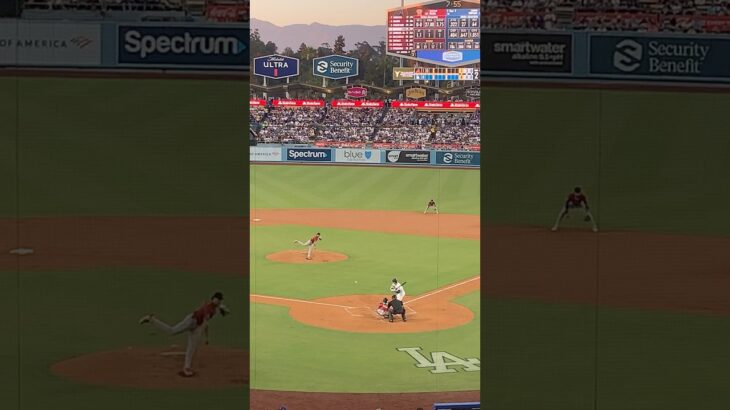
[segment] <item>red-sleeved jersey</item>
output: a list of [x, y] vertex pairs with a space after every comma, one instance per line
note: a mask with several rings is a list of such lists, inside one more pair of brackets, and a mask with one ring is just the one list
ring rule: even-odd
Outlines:
[[193, 312], [193, 316], [198, 326], [202, 325], [206, 321], [212, 318], [215, 314], [218, 309], [217, 305], [211, 301], [205, 303], [199, 308]]
[[386, 303], [382, 302], [380, 302], [378, 306], [378, 310], [388, 310], [388, 307]]
[[316, 235], [314, 235], [314, 236], [310, 238], [310, 242], [311, 244], [315, 244], [319, 239], [320, 241], [320, 237]]
[[586, 196], [582, 193], [570, 193], [567, 200], [568, 204], [574, 206], [579, 206], [582, 204], [586, 204], [587, 206], [587, 201]]

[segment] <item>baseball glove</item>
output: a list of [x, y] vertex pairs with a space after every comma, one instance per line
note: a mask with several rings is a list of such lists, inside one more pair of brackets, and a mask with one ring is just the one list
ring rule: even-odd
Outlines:
[[590, 216], [585, 216], [584, 219], [585, 222], [590, 222], [591, 220]]

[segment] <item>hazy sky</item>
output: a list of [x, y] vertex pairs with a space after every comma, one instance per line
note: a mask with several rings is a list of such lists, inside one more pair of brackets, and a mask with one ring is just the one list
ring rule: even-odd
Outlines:
[[[280, 26], [295, 24], [308, 24], [314, 22], [331, 25], [347, 25], [351, 24], [372, 25], [386, 25], [386, 10], [400, 6], [401, 0], [251, 0], [250, 17], [267, 21]], [[423, 0], [405, 0], [405, 5], [424, 2]]]

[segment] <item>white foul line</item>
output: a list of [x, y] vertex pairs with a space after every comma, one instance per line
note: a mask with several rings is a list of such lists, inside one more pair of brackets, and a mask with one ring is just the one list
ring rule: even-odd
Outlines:
[[280, 300], [292, 302], [305, 303], [319, 305], [337, 307], [348, 309], [354, 307], [341, 305], [318, 302], [315, 302], [297, 299], [293, 299], [280, 297], [261, 295], [254, 295], [256, 294], [250, 296], [256, 298], [264, 298]]
[[410, 303], [411, 303], [423, 298], [434, 295], [443, 291], [445, 291], [462, 285], [471, 282], [475, 280], [479, 280], [481, 276], [477, 276], [468, 280], [437, 290], [418, 297], [410, 300], [406, 302], [404, 302], [404, 305]]

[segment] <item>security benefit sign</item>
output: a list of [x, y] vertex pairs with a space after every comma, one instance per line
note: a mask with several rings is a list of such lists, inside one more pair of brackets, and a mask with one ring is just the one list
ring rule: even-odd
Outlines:
[[231, 68], [245, 67], [249, 65], [248, 35], [247, 31], [235, 26], [228, 27], [198, 26], [164, 26], [136, 25], [119, 25], [118, 30], [118, 64], [123, 65], [149, 66], [199, 67], [210, 68], [216, 67]]
[[358, 76], [359, 70], [359, 60], [354, 58], [337, 55], [330, 55], [313, 59], [313, 75], [331, 79], [341, 79]]
[[386, 163], [413, 164], [430, 164], [431, 160], [431, 152], [429, 151], [396, 150], [386, 150]]
[[572, 72], [572, 61], [573, 57], [572, 36], [568, 34], [543, 35], [539, 34], [493, 33], [487, 32], [482, 34], [481, 70], [486, 71], [540, 73], [549, 73], [568, 74]]
[[469, 166], [480, 167], [480, 152], [458, 152], [450, 151], [446, 152], [442, 151], [436, 151], [436, 165], [463, 166]]
[[590, 37], [590, 74], [613, 75], [619, 77], [642, 77], [696, 79], [717, 79], [730, 80], [730, 38], [667, 37], [621, 36], [595, 35]]
[[254, 74], [268, 78], [279, 79], [298, 76], [299, 74], [299, 67], [300, 59], [275, 54], [259, 57], [254, 59]]

